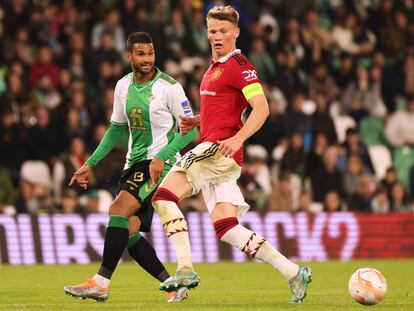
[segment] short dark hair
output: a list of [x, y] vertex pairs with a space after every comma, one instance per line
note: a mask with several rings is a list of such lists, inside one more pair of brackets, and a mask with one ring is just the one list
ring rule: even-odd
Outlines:
[[126, 46], [127, 51], [131, 52], [134, 44], [142, 43], [147, 44], [151, 44], [153, 43], [152, 38], [149, 33], [143, 32], [134, 32], [129, 35], [127, 41], [127, 48]]

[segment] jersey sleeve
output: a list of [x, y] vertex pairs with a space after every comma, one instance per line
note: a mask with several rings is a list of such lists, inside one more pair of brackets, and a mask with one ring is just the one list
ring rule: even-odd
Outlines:
[[[175, 83], [168, 91], [167, 98], [167, 105], [178, 125], [180, 115], [189, 117], [193, 116], [192, 110], [188, 100], [182, 87], [179, 83]], [[161, 160], [165, 161], [174, 155], [186, 146], [193, 140], [194, 140], [197, 134], [197, 130], [198, 129], [194, 128], [183, 136], [181, 133], [176, 134], [173, 140], [159, 152], [156, 156]]]
[[256, 70], [250, 62], [242, 62], [242, 64], [238, 63], [238, 64], [234, 66], [234, 74], [233, 85], [238, 89], [242, 91], [247, 101], [255, 95], [264, 94], [264, 92]]
[[121, 81], [123, 80], [119, 80], [116, 85], [114, 93], [114, 97], [113, 110], [111, 117], [111, 122], [115, 123], [116, 124], [126, 124], [127, 120], [124, 111], [124, 106], [125, 104], [123, 99], [122, 101], [121, 90], [122, 85]]
[[193, 117], [193, 112], [190, 104], [180, 83], [176, 83], [170, 87], [167, 93], [167, 104], [170, 111], [174, 117], [178, 124], [179, 119], [179, 115], [181, 115], [189, 117]]

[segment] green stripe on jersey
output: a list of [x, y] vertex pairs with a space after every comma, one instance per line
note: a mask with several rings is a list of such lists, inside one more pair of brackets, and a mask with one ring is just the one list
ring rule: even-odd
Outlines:
[[144, 83], [131, 83], [129, 86], [126, 101], [126, 114], [128, 119], [130, 131], [130, 139], [132, 139], [133, 147], [130, 151], [128, 160], [129, 164], [144, 160], [147, 158], [148, 148], [152, 143], [153, 141], [149, 108], [150, 103], [149, 98], [151, 95], [151, 81]]

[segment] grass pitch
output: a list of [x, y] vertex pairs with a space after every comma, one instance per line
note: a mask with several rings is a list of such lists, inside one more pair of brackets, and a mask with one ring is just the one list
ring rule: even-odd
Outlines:
[[[414, 260], [399, 260], [381, 261], [364, 261], [312, 263], [308, 265], [313, 269], [314, 275], [307, 297], [302, 305], [289, 305], [290, 292], [282, 276], [265, 264], [253, 262], [245, 263], [235, 263], [227, 262], [212, 264], [196, 264], [195, 267], [201, 278], [201, 283], [197, 289], [190, 291], [189, 299], [181, 303], [166, 304], [166, 294], [158, 290], [158, 283], [137, 266], [131, 263], [126, 263], [119, 265], [112, 280], [109, 300], [102, 303], [91, 300], [82, 300], [64, 295], [63, 286], [77, 284], [90, 277], [97, 271], [98, 265], [38, 266], [1, 266], [0, 271], [0, 310], [152, 310], [162, 311], [175, 310], [227, 310], [313, 310], [317, 311], [332, 310], [362, 310], [366, 308], [378, 310], [414, 310]], [[356, 269], [365, 266], [374, 267], [380, 270], [388, 281], [388, 292], [383, 302], [373, 307], [362, 306], [352, 300], [347, 289], [348, 279]], [[168, 264], [168, 269], [173, 272], [175, 265]]]

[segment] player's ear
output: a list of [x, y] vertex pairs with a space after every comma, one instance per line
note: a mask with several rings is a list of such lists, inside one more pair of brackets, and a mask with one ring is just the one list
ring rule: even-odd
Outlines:
[[124, 53], [124, 58], [129, 62], [131, 62], [131, 52], [127, 51]]
[[240, 28], [238, 27], [236, 27], [235, 32], [234, 39], [237, 39], [239, 37], [240, 33]]

